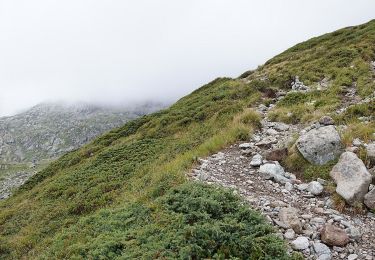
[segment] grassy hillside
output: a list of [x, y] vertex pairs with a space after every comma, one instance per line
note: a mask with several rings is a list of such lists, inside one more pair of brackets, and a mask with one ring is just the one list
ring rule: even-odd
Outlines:
[[[2, 258], [48, 259], [55, 258], [91, 259], [136, 258], [226, 258], [233, 257], [259, 259], [289, 259], [284, 244], [274, 235], [271, 227], [256, 213], [242, 205], [241, 200], [223, 189], [187, 182], [184, 175], [196, 162], [198, 157], [205, 156], [239, 140], [247, 140], [252, 131], [259, 126], [260, 116], [251, 108], [261, 103], [269, 103], [266, 93], [271, 89], [289, 89], [294, 76], [298, 75], [305, 84], [313, 85], [325, 78], [329, 79], [330, 87], [324, 90], [289, 96], [273, 110], [275, 120], [294, 122], [308, 122], [321, 115], [334, 111], [341, 104], [340, 94], [347, 85], [354, 86], [363, 97], [375, 91], [374, 76], [370, 64], [370, 60], [375, 60], [375, 20], [365, 25], [348, 28], [307, 41], [292, 48], [272, 59], [255, 71], [247, 72], [238, 79], [219, 78], [183, 98], [170, 108], [135, 120], [97, 139], [79, 150], [67, 154], [36, 175], [11, 198], [0, 203], [0, 254]], [[359, 109], [360, 113], [371, 114], [375, 109], [371, 103]], [[362, 124], [353, 117], [349, 124]], [[312, 106], [307, 105], [311, 100], [315, 101]]]

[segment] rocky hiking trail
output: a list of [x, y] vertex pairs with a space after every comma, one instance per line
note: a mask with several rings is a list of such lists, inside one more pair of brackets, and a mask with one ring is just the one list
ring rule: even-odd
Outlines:
[[[330, 118], [324, 117], [317, 123], [307, 128], [301, 125], [290, 125], [278, 122], [270, 122], [267, 117], [268, 111], [274, 106], [267, 107], [261, 104], [257, 110], [263, 115], [262, 128], [252, 136], [251, 142], [235, 144], [214, 155], [204, 159], [199, 159], [200, 165], [189, 173], [188, 177], [194, 180], [226, 187], [243, 197], [248, 204], [262, 213], [270, 223], [278, 229], [278, 235], [288, 242], [290, 249], [301, 252], [306, 259], [364, 259], [368, 260], [375, 259], [375, 214], [368, 212], [364, 214], [344, 213], [335, 210], [330, 195], [326, 190], [327, 180], [320, 179], [306, 184], [292, 173], [288, 173], [278, 162], [287, 154], [286, 144], [293, 142], [298, 134], [314, 133], [314, 131], [335, 131]], [[328, 157], [321, 157], [316, 160], [327, 160], [336, 155], [334, 140], [322, 140], [329, 142], [330, 147], [325, 147], [316, 143], [317, 152], [326, 153]], [[307, 149], [305, 159], [312, 152]], [[327, 153], [327, 149], [331, 149], [333, 153]], [[369, 185], [367, 184], [367, 193]], [[336, 138], [333, 134], [332, 138]]]

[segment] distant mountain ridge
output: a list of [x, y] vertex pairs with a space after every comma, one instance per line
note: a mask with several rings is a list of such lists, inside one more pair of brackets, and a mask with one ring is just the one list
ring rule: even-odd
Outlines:
[[29, 162], [58, 157], [60, 155], [77, 148], [101, 134], [114, 128], [122, 125], [128, 121], [157, 110], [161, 108], [161, 104], [152, 103], [140, 105], [133, 108], [114, 108], [91, 104], [81, 103], [74, 104], [52, 103], [41, 103], [24, 112], [13, 116], [5, 117], [0, 117], [0, 164], [9, 163]]

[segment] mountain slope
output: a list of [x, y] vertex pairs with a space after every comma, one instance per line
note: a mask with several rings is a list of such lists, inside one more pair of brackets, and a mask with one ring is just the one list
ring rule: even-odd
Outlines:
[[[275, 120], [303, 123], [312, 121], [322, 114], [333, 112], [346, 100], [339, 97], [354, 87], [364, 98], [375, 90], [374, 75], [370, 64], [375, 58], [375, 20], [364, 25], [348, 28], [316, 38], [298, 45], [269, 61], [257, 70], [245, 73], [238, 79], [220, 78], [206, 85], [180, 100], [170, 108], [132, 121], [122, 127], [104, 135], [78, 150], [67, 154], [36, 175], [13, 196], [0, 204], [0, 254], [5, 258], [142, 258], [178, 258], [237, 257], [241, 258], [290, 259], [283, 244], [259, 215], [241, 205], [241, 201], [226, 191], [220, 189], [187, 182], [183, 175], [197, 162], [197, 158], [208, 155], [238, 140], [247, 140], [252, 131], [259, 127], [260, 116], [250, 108], [262, 103], [268, 104], [277, 91], [290, 89], [296, 75], [307, 85], [323, 89], [300, 94], [289, 94], [273, 111]], [[338, 120], [360, 125], [356, 119], [358, 115], [371, 116], [374, 111], [371, 103], [365, 103], [344, 113]], [[306, 105], [312, 100], [316, 101], [311, 105]]]
[[0, 163], [27, 162], [36, 161], [53, 158], [79, 147], [91, 140], [95, 137], [109, 130], [122, 125], [128, 121], [155, 110], [148, 111], [144, 108], [140, 107], [133, 110], [127, 109], [119, 109], [109, 108], [86, 104], [79, 104], [67, 105], [55, 103], [44, 103], [36, 106], [20, 114], [13, 116], [0, 118]]
[[95, 105], [80, 103], [73, 104], [53, 103], [44, 103], [36, 106], [22, 113], [13, 116], [0, 118], [0, 199], [8, 197], [13, 189], [23, 184], [29, 177], [49, 163], [65, 153], [78, 148], [98, 136], [114, 128], [122, 125], [126, 122], [148, 113], [161, 109], [162, 105], [152, 104], [139, 105], [132, 108], [113, 108]]

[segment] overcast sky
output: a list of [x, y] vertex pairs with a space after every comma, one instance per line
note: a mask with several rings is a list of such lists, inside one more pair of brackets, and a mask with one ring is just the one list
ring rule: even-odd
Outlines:
[[219, 76], [234, 77], [249, 69], [255, 68], [273, 56], [299, 42], [346, 26], [360, 24], [375, 18], [375, 0], [369, 0], [264, 0], [179, 0], [27, 0], [0, 0], [0, 115], [9, 115], [43, 101], [54, 100], [101, 102], [112, 104], [126, 104], [130, 102], [148, 100], [173, 101]]

